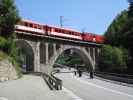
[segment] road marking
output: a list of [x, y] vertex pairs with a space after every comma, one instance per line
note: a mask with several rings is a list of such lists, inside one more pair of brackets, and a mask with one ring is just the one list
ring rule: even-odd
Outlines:
[[0, 100], [8, 100], [8, 99], [4, 97], [0, 97]]
[[133, 95], [128, 94], [123, 92], [117, 91], [112, 89], [106, 88], [102, 86], [97, 85], [93, 83], [91, 83], [76, 77], [73, 77], [76, 79], [81, 82], [95, 87], [106, 90], [107, 91], [119, 94], [124, 95], [130, 97], [132, 97], [133, 99]]
[[62, 87], [63, 91], [65, 91], [68, 95], [72, 97], [72, 100], [84, 100], [82, 99], [76, 95], [71, 91], [69, 90], [64, 87]]

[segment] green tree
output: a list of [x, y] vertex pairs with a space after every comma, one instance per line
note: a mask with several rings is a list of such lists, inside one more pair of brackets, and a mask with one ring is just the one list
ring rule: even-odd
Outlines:
[[6, 41], [5, 46], [3, 46], [4, 52], [5, 52], [14, 57], [15, 53], [14, 50], [15, 52], [15, 45], [14, 41], [15, 35], [14, 31], [15, 25], [19, 20], [20, 19], [18, 13], [18, 12], [14, 3], [14, 0], [0, 0], [0, 35], [1, 37], [6, 39], [7, 43]]
[[14, 3], [14, 0], [1, 0], [0, 3], [0, 35], [6, 38], [12, 37], [14, 32], [14, 27], [15, 25], [19, 19], [18, 12]]
[[100, 71], [105, 71], [109, 72], [116, 71], [124, 71], [122, 70], [126, 69], [127, 64], [126, 66], [127, 61], [126, 63], [126, 61], [124, 52], [126, 52], [124, 50], [116, 47], [113, 47], [109, 45], [104, 45], [101, 50], [101, 52], [99, 62], [99, 67]]
[[110, 25], [105, 33], [106, 41], [107, 44], [110, 44], [114, 46], [125, 46], [125, 44], [126, 36], [125, 38], [126, 34], [125, 31], [128, 30], [127, 21], [128, 23], [128, 14], [126, 10], [125, 10], [121, 12], [122, 13], [117, 15], [117, 16]]
[[133, 46], [133, 40], [132, 42], [133, 38], [133, 0], [129, 0], [129, 6], [128, 10], [125, 10], [121, 12], [122, 13], [118, 15], [113, 21], [110, 25], [105, 33], [106, 41], [106, 43], [111, 45], [113, 46], [122, 47], [128, 50], [128, 53], [131, 55], [127, 57], [128, 71], [129, 72], [133, 74], [133, 66], [132, 68], [133, 60], [133, 48], [132, 44]]
[[84, 63], [81, 58], [78, 54], [74, 52], [75, 53], [70, 54], [70, 52], [65, 51], [64, 53], [60, 55], [56, 62], [57, 63], [66, 65], [70, 65], [74, 66], [76, 63], [78, 65], [82, 65]]

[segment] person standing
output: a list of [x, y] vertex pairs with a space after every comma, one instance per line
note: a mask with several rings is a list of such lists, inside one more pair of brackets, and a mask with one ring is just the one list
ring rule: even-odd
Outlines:
[[75, 69], [74, 74], [76, 77], [76, 71]]
[[94, 74], [92, 70], [90, 73], [90, 79], [93, 79], [94, 75], [92, 74]]
[[82, 71], [80, 70], [78, 70], [79, 76], [80, 78], [82, 75]]

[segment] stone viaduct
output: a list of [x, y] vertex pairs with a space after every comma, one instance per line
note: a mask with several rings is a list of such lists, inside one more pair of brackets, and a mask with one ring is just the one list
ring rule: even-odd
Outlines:
[[59, 56], [60, 55], [66, 50], [72, 50], [78, 54], [83, 60], [87, 67], [91, 70], [95, 70], [97, 65], [97, 61], [100, 50], [100, 48], [101, 44], [97, 44], [93, 43], [85, 42], [74, 41], [66, 39], [61, 39], [61, 38], [45, 36], [37, 35], [29, 33], [17, 32], [17, 36], [16, 43], [18, 51], [25, 53], [26, 57], [25, 55], [26, 62], [25, 60], [25, 66], [28, 68], [25, 70], [29, 71], [42, 72], [46, 72], [44, 73], [50, 74], [53, 70], [53, 66], [56, 60]]

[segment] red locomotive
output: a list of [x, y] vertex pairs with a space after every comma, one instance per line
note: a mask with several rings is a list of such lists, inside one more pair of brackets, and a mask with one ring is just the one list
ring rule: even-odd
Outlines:
[[102, 43], [104, 42], [104, 38], [103, 36], [90, 33], [83, 33], [73, 30], [64, 28], [56, 27], [48, 25], [44, 25], [36, 22], [25, 20], [21, 20], [15, 27], [15, 29], [16, 31], [27, 32], [34, 34], [41, 35], [46, 35], [53, 36], [57, 37], [70, 39], [75, 40], [85, 41], [90, 42]]

